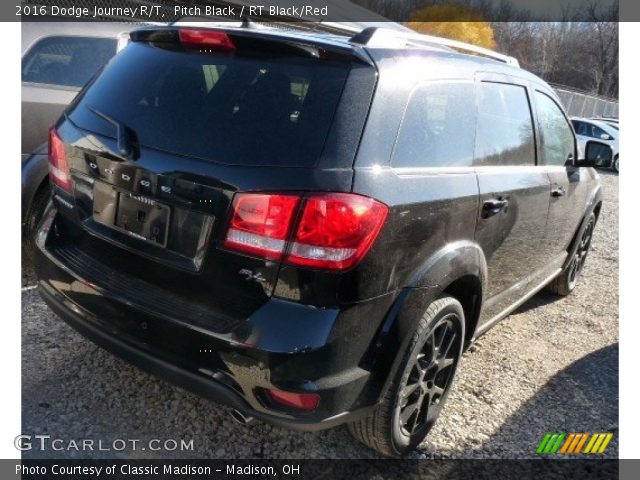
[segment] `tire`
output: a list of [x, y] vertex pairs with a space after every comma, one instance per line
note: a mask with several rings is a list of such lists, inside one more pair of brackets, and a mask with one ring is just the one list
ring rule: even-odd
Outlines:
[[347, 425], [348, 430], [354, 438], [374, 450], [388, 457], [400, 457], [415, 449], [424, 439], [435, 423], [449, 394], [464, 345], [465, 325], [464, 312], [462, 306], [455, 298], [446, 296], [438, 299], [431, 304], [416, 326], [411, 340], [403, 355], [403, 359], [393, 380], [381, 402], [370, 415]]
[[619, 157], [616, 157], [613, 162], [613, 163], [612, 167], [615, 172], [619, 173]]
[[35, 258], [36, 247], [35, 242], [35, 237], [38, 226], [49, 200], [50, 194], [50, 189], [48, 184], [38, 189], [38, 190], [32, 201], [27, 215], [25, 221], [22, 234], [22, 248], [28, 260], [32, 262]]
[[582, 272], [591, 243], [596, 221], [596, 216], [592, 213], [589, 217], [587, 225], [580, 238], [578, 247], [572, 259], [562, 272], [547, 286], [547, 290], [560, 296], [567, 296], [573, 291]]

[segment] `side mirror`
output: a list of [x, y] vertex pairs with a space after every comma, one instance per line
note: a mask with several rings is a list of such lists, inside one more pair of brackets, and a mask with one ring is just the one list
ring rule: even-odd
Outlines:
[[612, 140], [612, 137], [608, 134], [604, 133], [600, 135], [600, 138], [607, 141]]
[[612, 166], [613, 153], [612, 149], [609, 145], [595, 141], [590, 141], [586, 143], [584, 160], [577, 161], [577, 166], [582, 167], [591, 167], [608, 168]]

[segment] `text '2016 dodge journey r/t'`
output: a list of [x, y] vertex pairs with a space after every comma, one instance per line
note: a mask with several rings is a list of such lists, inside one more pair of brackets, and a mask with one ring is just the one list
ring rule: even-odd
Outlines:
[[92, 340], [149, 371], [233, 408], [235, 414], [307, 431], [345, 424], [358, 440], [386, 455], [399, 456], [418, 446], [435, 422], [448, 395], [462, 352], [472, 341], [545, 285], [560, 295], [571, 293], [584, 262], [601, 205], [599, 178], [590, 165], [611, 163], [611, 151], [600, 143], [589, 144], [584, 161], [577, 158], [575, 135], [553, 91], [540, 79], [518, 68], [515, 60], [485, 51], [483, 56], [463, 54], [422, 37], [371, 27], [352, 37], [249, 27], [228, 28], [177, 24], [132, 31], [130, 45], [108, 63], [72, 103], [50, 133], [50, 174], [54, 197], [37, 233], [39, 291], [58, 316]]

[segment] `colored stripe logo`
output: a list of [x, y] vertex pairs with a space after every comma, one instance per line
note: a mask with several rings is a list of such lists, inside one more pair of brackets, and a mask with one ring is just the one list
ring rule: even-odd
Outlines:
[[614, 433], [571, 433], [567, 434], [558, 432], [548, 432], [542, 439], [536, 451], [538, 455], [557, 454], [603, 454], [612, 438]]

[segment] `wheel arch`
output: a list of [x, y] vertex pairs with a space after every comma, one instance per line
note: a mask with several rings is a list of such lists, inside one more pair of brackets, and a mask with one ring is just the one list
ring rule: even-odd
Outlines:
[[482, 307], [482, 296], [483, 290], [481, 281], [477, 276], [471, 275], [466, 275], [459, 278], [446, 287], [442, 292], [457, 299], [462, 305], [465, 315], [465, 342], [464, 349], [468, 348], [475, 333], [479, 320]]
[[602, 205], [602, 201], [599, 201], [594, 208], [593, 211], [596, 217], [596, 220], [600, 219], [599, 218], [600, 213]]
[[51, 188], [49, 181], [48, 176], [45, 176], [33, 191], [33, 193], [29, 199], [27, 209], [24, 213], [24, 222], [27, 222], [29, 215], [31, 215], [34, 206], [34, 202], [37, 197], [44, 194], [48, 195]]
[[23, 162], [21, 170], [22, 182], [22, 223], [24, 224], [31, 209], [32, 203], [34, 198], [45, 189], [49, 187], [48, 172], [48, 157], [45, 145], [38, 149]]
[[472, 241], [459, 241], [444, 247], [417, 268], [416, 272], [406, 287], [402, 289], [386, 316], [361, 364], [372, 372], [371, 379], [372, 391], [378, 392], [379, 398], [384, 394], [392, 380], [402, 359], [402, 354], [410, 341], [415, 326], [431, 303], [443, 295], [453, 296], [462, 304], [465, 315], [465, 348], [468, 346], [477, 326], [482, 304], [483, 294], [486, 290], [487, 274], [487, 266], [484, 254], [480, 246]]

